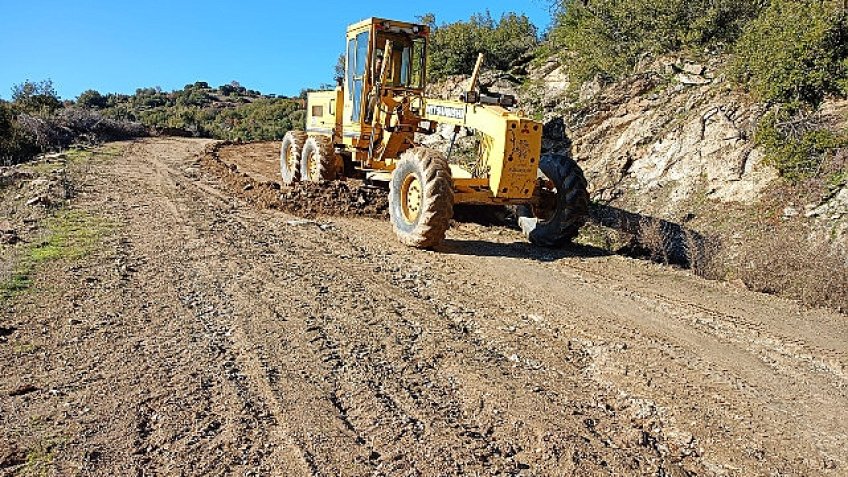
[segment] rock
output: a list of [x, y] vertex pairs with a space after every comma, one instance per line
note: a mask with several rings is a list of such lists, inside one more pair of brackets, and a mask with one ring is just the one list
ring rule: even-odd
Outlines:
[[247, 184], [243, 187], [243, 191], [249, 191], [253, 189], [255, 187], [251, 184]]
[[15, 444], [4, 439], [5, 440], [0, 440], [0, 469], [5, 469], [14, 472], [13, 467], [20, 465], [25, 464], [27, 460], [27, 453], [19, 449]]
[[839, 192], [835, 194], [829, 200], [812, 210], [809, 210], [806, 215], [809, 217], [829, 217], [837, 219], [844, 215], [848, 214], [848, 186], [842, 188]]
[[710, 84], [712, 80], [699, 76], [684, 73], [680, 73], [675, 77], [681, 84], [689, 86], [698, 86]]
[[799, 215], [799, 211], [795, 208], [790, 206], [788, 206], [784, 208], [783, 213], [783, 217], [786, 218], [794, 217]]
[[290, 220], [286, 222], [286, 225], [293, 226], [315, 225], [319, 225], [317, 224], [319, 223], [313, 220], [301, 219], [303, 220]]
[[41, 187], [48, 185], [49, 181], [47, 179], [41, 178], [37, 178], [39, 179], [35, 179], [30, 182], [30, 187], [33, 189]]
[[691, 75], [697, 76], [701, 76], [705, 73], [706, 69], [703, 65], [695, 63], [687, 63], [682, 66], [682, 71]]
[[50, 204], [49, 199], [45, 196], [41, 195], [33, 197], [26, 201], [26, 206], [34, 206], [39, 205], [46, 206]]
[[17, 232], [11, 225], [8, 221], [0, 222], [0, 243], [12, 245], [20, 241]]
[[0, 232], [0, 244], [13, 245], [21, 241], [15, 230], [8, 231]]
[[579, 96], [580, 101], [588, 101], [597, 96], [601, 92], [603, 85], [598, 77], [591, 81], [587, 82], [582, 85], [580, 89]]

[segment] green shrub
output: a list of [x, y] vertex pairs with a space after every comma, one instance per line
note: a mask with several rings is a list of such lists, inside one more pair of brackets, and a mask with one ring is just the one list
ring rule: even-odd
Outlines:
[[848, 26], [841, 1], [827, 0], [773, 0], [757, 19], [750, 23], [736, 46], [736, 56], [733, 67], [735, 76], [763, 101], [786, 103], [804, 102], [816, 106], [829, 94], [848, 93]]
[[719, 48], [738, 39], [745, 24], [759, 12], [764, 2], [760, 0], [739, 2], [735, 0], [595, 0], [588, 2], [581, 0], [563, 0], [550, 32], [550, 48], [564, 53], [563, 62], [577, 83], [591, 79], [597, 75], [610, 79], [616, 79], [630, 72], [640, 57], [645, 54], [662, 54], [688, 48]]
[[38, 153], [39, 149], [34, 138], [17, 122], [17, 114], [12, 105], [4, 101], [0, 101], [0, 165], [5, 165], [14, 164], [30, 158]]
[[796, 181], [817, 175], [825, 158], [848, 145], [848, 139], [845, 135], [833, 131], [815, 122], [814, 117], [802, 112], [797, 112], [790, 108], [783, 108], [767, 113], [760, 121], [755, 137], [756, 144], [764, 149], [766, 163], [775, 167], [787, 179]]
[[513, 13], [504, 14], [497, 23], [488, 12], [472, 16], [470, 20], [436, 26], [435, 18], [431, 13], [419, 18], [420, 22], [430, 24], [432, 30], [428, 55], [428, 75], [430, 79], [437, 80], [453, 74], [471, 74], [479, 53], [485, 53], [487, 66], [502, 70], [508, 70], [524, 55], [538, 44], [538, 35], [535, 27], [526, 16]]

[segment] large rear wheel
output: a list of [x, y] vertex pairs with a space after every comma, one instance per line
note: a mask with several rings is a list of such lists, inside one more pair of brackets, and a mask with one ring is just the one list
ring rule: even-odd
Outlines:
[[555, 190], [542, 189], [542, 205], [535, 207], [519, 207], [519, 225], [524, 233], [532, 243], [549, 248], [561, 247], [568, 244], [578, 235], [580, 228], [587, 221], [589, 210], [589, 196], [587, 190], [587, 182], [581, 169], [571, 157], [564, 155], [547, 155], [541, 157], [539, 167], [543, 174], [554, 184]]
[[282, 180], [285, 185], [289, 185], [300, 180], [301, 176], [301, 171], [300, 164], [304, 145], [307, 139], [307, 134], [302, 131], [293, 130], [286, 133], [283, 139], [280, 156], [280, 165]]
[[314, 182], [336, 180], [341, 173], [343, 165], [340, 157], [336, 155], [333, 143], [331, 138], [324, 136], [314, 136], [308, 138], [304, 145], [300, 163], [300, 175], [303, 180]]
[[453, 214], [453, 185], [449, 166], [444, 156], [437, 151], [423, 147], [416, 147], [403, 153], [399, 162], [393, 172], [390, 184], [389, 205], [390, 215], [394, 230], [399, 240], [406, 245], [421, 248], [433, 247], [443, 241]]

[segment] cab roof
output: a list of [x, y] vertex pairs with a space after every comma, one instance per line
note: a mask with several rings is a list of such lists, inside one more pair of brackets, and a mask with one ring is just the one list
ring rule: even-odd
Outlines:
[[415, 27], [417, 27], [421, 33], [425, 34], [425, 35], [429, 33], [429, 27], [426, 25], [382, 18], [376, 17], [370, 17], [348, 26], [347, 31], [348, 33], [364, 29], [373, 25], [381, 24], [391, 28], [398, 28], [411, 31]]

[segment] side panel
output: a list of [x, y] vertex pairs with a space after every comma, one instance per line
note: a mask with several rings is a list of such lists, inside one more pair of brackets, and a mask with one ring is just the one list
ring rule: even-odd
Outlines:
[[327, 91], [309, 92], [307, 96], [306, 129], [308, 133], [336, 137], [339, 131], [338, 126], [341, 115], [340, 109], [343, 105], [339, 103], [339, 90]]

